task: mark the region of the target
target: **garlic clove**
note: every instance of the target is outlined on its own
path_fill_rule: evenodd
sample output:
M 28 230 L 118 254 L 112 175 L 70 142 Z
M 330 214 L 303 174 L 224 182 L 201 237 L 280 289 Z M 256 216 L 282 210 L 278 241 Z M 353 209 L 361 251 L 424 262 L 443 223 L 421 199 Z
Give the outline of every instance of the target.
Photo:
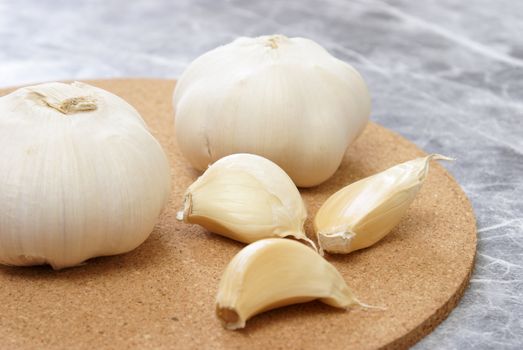
M 261 240 L 251 244 L 240 251 L 231 261 L 225 270 L 219 285 L 216 304 L 216 315 L 221 321 L 225 328 L 233 330 L 245 327 L 246 321 L 253 316 L 262 312 L 287 305 L 306 302 L 316 299 L 333 307 L 346 308 L 359 303 L 336 268 L 311 249 L 302 244 L 292 240 L 274 238 Z
M 419 158 L 397 165 L 379 173 L 358 181 L 343 188 L 331 196 L 319 209 L 314 220 L 314 224 L 320 247 L 321 252 L 326 251 L 330 253 L 347 253 L 373 245 L 390 232 L 400 221 L 417 194 L 427 176 L 430 160 L 452 160 L 452 159 L 435 153 L 425 157 Z
M 210 231 L 241 242 L 250 243 L 265 238 L 290 236 L 307 242 L 316 249 L 315 245 L 306 235 L 303 228 L 307 215 L 305 206 L 298 190 L 286 173 L 274 163 L 260 156 L 249 154 L 235 154 L 220 159 L 215 163 L 187 189 L 184 200 L 184 210 L 178 213 L 177 218 L 188 223 L 198 224 Z

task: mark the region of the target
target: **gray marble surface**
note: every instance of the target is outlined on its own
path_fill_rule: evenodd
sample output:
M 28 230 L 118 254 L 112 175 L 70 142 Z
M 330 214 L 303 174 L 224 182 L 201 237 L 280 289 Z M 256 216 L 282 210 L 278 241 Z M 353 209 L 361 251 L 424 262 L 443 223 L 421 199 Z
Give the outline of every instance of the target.
M 456 157 L 459 161 L 447 166 L 458 180 L 472 201 L 478 219 L 479 235 L 477 262 L 470 286 L 460 304 L 436 330 L 416 345 L 416 349 L 523 349 L 523 19 L 523 1 L 509 0 L 359 1 L 330 0 L 259 1 L 168 0 L 158 1 L 97 0 L 93 1 L 0 0 L 0 87 L 51 80 L 108 77 L 177 77 L 191 60 L 208 50 L 242 35 L 247 36 L 276 33 L 312 38 L 330 50 L 334 55 L 353 64 L 368 81 L 374 99 L 372 119 L 407 137 L 428 152 L 438 152 Z

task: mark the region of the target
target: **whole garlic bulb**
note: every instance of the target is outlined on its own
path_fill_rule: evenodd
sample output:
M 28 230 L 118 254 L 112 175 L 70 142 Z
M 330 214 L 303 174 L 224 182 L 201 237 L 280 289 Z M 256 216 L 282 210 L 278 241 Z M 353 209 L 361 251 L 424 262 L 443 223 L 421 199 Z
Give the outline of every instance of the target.
M 160 145 L 147 129 L 146 125 L 136 110 L 122 99 L 106 91 L 86 84 L 76 82 L 71 84 L 51 83 L 22 88 L 0 99 L 0 264 L 25 265 L 49 264 L 56 269 L 77 265 L 92 257 L 124 253 L 136 248 L 149 236 L 170 194 L 170 173 L 168 161 Z
M 235 153 L 247 153 L 258 154 L 275 162 L 286 171 L 298 186 L 306 187 L 316 185 L 328 179 L 338 168 L 348 145 L 364 130 L 370 113 L 370 97 L 365 82 L 357 71 L 348 64 L 337 59 L 315 42 L 302 38 L 289 38 L 279 35 L 254 38 L 240 38 L 229 44 L 217 48 L 201 56 L 191 63 L 179 80 L 174 93 L 176 139 L 183 154 L 196 169 L 203 170 L 211 163 L 227 155 Z

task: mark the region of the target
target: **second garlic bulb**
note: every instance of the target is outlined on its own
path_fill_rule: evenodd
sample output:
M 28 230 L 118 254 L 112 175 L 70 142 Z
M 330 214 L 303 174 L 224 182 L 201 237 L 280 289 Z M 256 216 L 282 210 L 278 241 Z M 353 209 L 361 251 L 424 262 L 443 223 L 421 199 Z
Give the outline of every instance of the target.
M 348 146 L 363 131 L 370 113 L 370 97 L 365 83 L 360 74 L 348 64 L 334 57 L 318 44 L 305 38 L 287 38 L 281 34 L 254 38 L 240 38 L 227 45 L 221 46 L 197 58 L 182 75 L 175 89 L 174 98 L 176 138 L 183 155 L 197 169 L 204 170 L 208 165 L 225 156 L 235 153 L 252 153 L 270 159 L 284 169 L 297 186 L 307 187 L 316 185 L 328 179 L 337 169 Z

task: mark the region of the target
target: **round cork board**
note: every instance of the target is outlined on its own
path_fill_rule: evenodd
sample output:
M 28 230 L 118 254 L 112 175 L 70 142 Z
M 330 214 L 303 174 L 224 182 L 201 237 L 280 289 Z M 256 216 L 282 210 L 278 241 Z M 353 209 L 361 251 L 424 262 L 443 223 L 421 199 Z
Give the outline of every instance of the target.
M 456 182 L 440 165 L 433 162 L 428 179 L 400 225 L 384 239 L 373 247 L 344 256 L 326 255 L 327 259 L 337 267 L 359 299 L 368 304 L 385 306 L 387 310 L 366 310 L 358 308 L 343 312 L 318 302 L 294 305 L 264 313 L 251 319 L 243 331 L 224 330 L 214 315 L 214 300 L 221 274 L 228 262 L 245 245 L 210 233 L 199 227 L 177 222 L 174 215 L 181 206 L 184 191 L 199 175 L 182 157 L 175 143 L 171 98 L 175 82 L 166 80 L 109 80 L 88 82 L 121 96 L 138 109 L 166 151 L 171 162 L 173 186 L 172 199 L 149 239 L 137 249 L 124 255 L 91 259 L 83 266 L 56 271 L 46 267 L 0 267 L 0 348 L 67 349 L 117 349 L 121 348 L 158 349 L 277 349 L 281 348 L 314 349 L 322 348 L 337 349 L 406 348 L 422 338 L 444 319 L 458 302 L 467 285 L 473 265 L 476 248 L 475 220 L 470 203 Z M 318 187 L 301 191 L 310 213 L 306 232 L 313 238 L 311 218 L 331 193 L 356 180 L 423 154 L 416 146 L 389 130 L 371 123 L 360 138 L 348 150 L 341 166 L 333 178 Z M 0 91 L 1 96 L 12 89 Z

